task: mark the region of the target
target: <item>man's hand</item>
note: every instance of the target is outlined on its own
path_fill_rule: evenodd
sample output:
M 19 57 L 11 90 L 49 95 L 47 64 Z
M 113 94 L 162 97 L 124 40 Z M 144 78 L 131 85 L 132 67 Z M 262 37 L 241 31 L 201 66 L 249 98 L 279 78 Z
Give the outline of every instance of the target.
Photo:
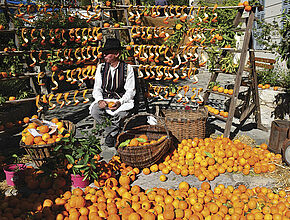
M 102 109 L 106 108 L 107 106 L 107 105 L 106 101 L 102 100 L 101 100 L 99 101 L 98 102 L 99 108 Z
M 122 104 L 118 101 L 116 102 L 115 103 L 111 108 L 108 109 L 113 110 L 114 110 L 118 109 L 121 105 Z

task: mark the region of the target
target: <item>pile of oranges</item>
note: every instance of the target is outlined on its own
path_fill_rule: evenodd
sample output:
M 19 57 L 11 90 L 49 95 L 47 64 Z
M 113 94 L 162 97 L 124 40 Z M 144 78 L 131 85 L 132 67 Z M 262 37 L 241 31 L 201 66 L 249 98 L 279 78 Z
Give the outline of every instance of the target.
M 226 89 L 221 86 L 213 86 L 212 90 L 217 92 L 231 95 L 233 94 L 233 89 Z
M 225 118 L 229 117 L 228 116 L 228 112 L 224 111 L 219 111 L 219 110 L 212 107 L 208 105 L 205 105 L 205 106 L 208 110 L 209 112 L 215 115 L 219 115 Z
M 258 84 L 258 88 L 263 89 L 270 89 L 271 85 L 269 84 L 262 85 L 264 84 L 262 84 Z M 278 86 L 274 86 L 273 89 L 275 91 L 276 91 L 280 88 Z
M 221 184 L 213 189 L 208 182 L 203 182 L 200 188 L 192 187 L 186 182 L 181 182 L 176 189 L 153 188 L 145 190 L 137 185 L 129 186 L 129 180 L 122 176 L 119 179 L 111 178 L 106 181 L 105 186 L 101 188 L 87 187 L 83 190 L 78 188 L 65 192 L 58 196 L 47 195 L 46 197 L 35 197 L 30 214 L 33 219 L 58 219 L 78 220 L 92 219 L 97 220 L 101 219 L 116 220 L 122 219 L 131 220 L 180 219 L 219 219 L 289 219 L 290 215 L 289 206 L 290 202 L 290 198 L 284 190 L 275 192 L 265 187 L 256 187 L 252 189 L 247 188 L 244 184 L 235 188 L 231 185 L 227 186 Z M 0 218 L 6 220 L 8 216 L 15 219 L 22 214 L 23 209 L 33 202 L 25 203 L 20 203 L 20 199 L 7 198 L 1 203 L 0 210 Z M 24 201 L 30 201 L 31 196 Z M 12 212 L 2 212 L 9 209 Z
M 273 161 L 277 162 L 277 161 L 281 160 L 281 154 L 274 154 L 267 150 L 267 144 L 261 144 L 258 148 L 253 148 L 237 140 L 233 141 L 228 138 L 219 137 L 215 139 L 210 138 L 202 139 L 197 138 L 184 140 L 179 144 L 177 149 L 175 149 L 171 155 L 167 155 L 162 163 L 153 165 L 149 168 L 144 168 L 143 173 L 148 175 L 151 172 L 156 172 L 160 170 L 165 175 L 172 171 L 173 172 L 178 175 L 186 176 L 190 175 L 194 175 L 201 181 L 208 180 L 210 181 L 220 174 L 227 172 L 231 173 L 234 172 L 240 172 L 247 176 L 251 172 L 257 174 L 269 172 L 272 172 L 277 168 Z
M 55 123 L 57 127 L 57 129 L 53 134 L 49 134 L 50 130 L 50 129 L 47 125 L 43 125 L 39 126 L 38 124 L 34 122 L 30 123 L 30 121 L 29 117 L 25 117 L 23 121 L 27 124 L 27 126 L 22 132 L 22 140 L 25 145 L 42 145 L 54 143 L 59 141 L 64 137 L 69 137 L 70 134 L 68 132 L 65 128 L 63 122 L 60 121 L 56 118 L 52 118 L 51 122 Z M 28 129 L 36 129 L 39 134 L 41 134 L 41 136 L 35 136 L 35 137 L 30 133 Z

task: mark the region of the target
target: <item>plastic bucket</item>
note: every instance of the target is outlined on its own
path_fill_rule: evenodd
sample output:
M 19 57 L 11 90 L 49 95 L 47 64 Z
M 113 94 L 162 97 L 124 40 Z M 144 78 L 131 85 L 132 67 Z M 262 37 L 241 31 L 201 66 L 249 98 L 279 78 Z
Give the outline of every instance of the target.
M 20 182 L 22 176 L 21 175 L 26 168 L 26 165 L 24 164 L 10 164 L 12 165 L 8 165 L 4 166 L 3 170 L 4 170 L 6 177 L 7 184 L 11 186 L 15 186 L 16 184 Z
M 83 180 L 84 178 L 84 176 L 77 175 L 71 174 L 71 178 L 72 186 L 74 187 L 78 187 L 83 188 L 89 185 L 89 183 L 90 183 L 88 179 Z

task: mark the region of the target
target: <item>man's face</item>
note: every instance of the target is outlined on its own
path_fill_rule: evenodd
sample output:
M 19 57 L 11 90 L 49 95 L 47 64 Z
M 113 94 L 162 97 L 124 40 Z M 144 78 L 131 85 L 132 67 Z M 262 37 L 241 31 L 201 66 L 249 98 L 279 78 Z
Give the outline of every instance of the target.
M 103 55 L 105 62 L 111 63 L 115 62 L 119 60 L 119 56 L 120 52 L 119 51 L 115 51 L 111 50 L 109 51 L 105 51 L 104 50 Z

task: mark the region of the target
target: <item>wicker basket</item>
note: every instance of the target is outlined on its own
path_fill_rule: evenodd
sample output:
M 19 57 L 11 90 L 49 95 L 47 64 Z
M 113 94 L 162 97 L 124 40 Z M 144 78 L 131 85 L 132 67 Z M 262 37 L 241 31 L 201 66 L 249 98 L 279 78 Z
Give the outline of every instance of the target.
M 171 136 L 163 120 L 158 119 L 158 121 L 163 121 L 164 126 L 156 125 L 144 125 L 140 126 L 127 130 L 126 129 L 128 123 L 137 117 L 144 116 L 152 116 L 156 118 L 160 118 L 151 114 L 137 114 L 132 117 L 128 120 L 124 126 L 123 131 L 118 135 L 117 140 L 116 146 L 125 141 L 132 138 L 137 137 L 142 134 L 146 134 L 149 140 L 157 140 L 163 136 L 167 137 L 153 144 L 146 145 L 142 146 L 124 147 L 119 147 L 117 150 L 120 156 L 122 161 L 128 165 L 133 167 L 137 167 L 141 169 L 148 167 L 157 162 L 163 155 L 169 151 L 172 145 L 172 141 Z
M 188 139 L 196 137 L 200 138 L 204 138 L 205 136 L 205 125 L 207 120 L 208 114 L 208 112 L 206 108 L 199 108 L 196 110 L 174 109 L 169 109 L 163 110 L 162 108 L 162 113 L 163 113 L 165 117 L 165 121 L 166 125 L 168 128 L 172 133 L 180 142 L 184 139 Z
M 47 159 L 51 157 L 51 153 L 50 155 L 51 150 L 55 147 L 57 143 L 48 144 L 44 145 L 25 145 L 21 140 L 20 142 L 20 147 L 24 148 L 27 154 L 28 153 L 29 154 L 32 160 L 36 165 L 37 167 L 41 167 L 43 163 L 44 163 L 48 160 Z M 69 131 L 71 135 L 75 136 L 75 130 L 76 132 L 75 126 L 72 122 L 64 120 L 62 120 L 62 121 L 64 125 L 65 129 Z

